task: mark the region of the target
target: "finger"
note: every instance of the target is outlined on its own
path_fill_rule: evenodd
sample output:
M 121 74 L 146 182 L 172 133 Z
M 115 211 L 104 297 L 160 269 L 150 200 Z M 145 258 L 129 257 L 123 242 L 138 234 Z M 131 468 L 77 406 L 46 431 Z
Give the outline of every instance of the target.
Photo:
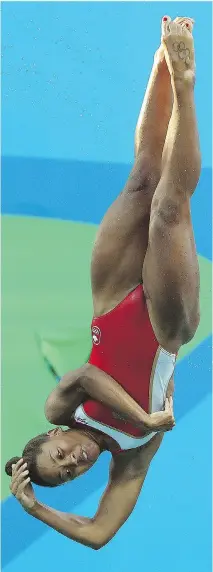
M 23 458 L 21 458 L 16 464 L 12 465 L 12 474 L 15 474 L 16 472 L 20 467 L 23 463 Z
M 25 463 L 19 467 L 19 470 L 13 473 L 11 482 L 12 486 L 15 482 L 16 484 L 17 478 L 22 474 L 23 474 L 24 471 L 27 470 L 27 463 Z
M 23 473 L 27 468 L 27 463 L 25 463 L 21 465 L 18 470 L 14 473 L 14 477 L 13 478 L 17 479 L 21 473 Z
M 16 494 L 18 489 L 20 485 L 26 478 L 29 474 L 29 471 L 27 470 L 22 473 L 21 474 L 17 479 L 13 481 L 11 488 L 12 493 L 15 494 Z
M 19 483 L 23 481 L 23 480 L 26 476 L 27 475 L 29 474 L 29 470 L 27 469 L 24 471 L 15 478 L 14 478 L 12 483 L 14 486 L 18 486 Z
M 173 398 L 174 397 L 170 396 L 169 401 L 170 407 L 173 412 Z
M 169 408 L 169 401 L 168 397 L 166 397 L 165 402 L 165 410 L 166 412 Z
M 18 500 L 20 500 L 23 493 L 23 492 L 30 482 L 30 477 L 29 477 L 26 479 L 19 485 L 18 490 L 16 496 Z

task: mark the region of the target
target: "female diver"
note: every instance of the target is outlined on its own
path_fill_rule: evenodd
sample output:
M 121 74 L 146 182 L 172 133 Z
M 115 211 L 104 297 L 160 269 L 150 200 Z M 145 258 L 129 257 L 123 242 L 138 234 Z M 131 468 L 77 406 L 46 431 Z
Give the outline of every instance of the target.
M 161 46 L 155 55 L 153 67 L 137 125 L 135 140 L 135 163 L 125 187 L 106 214 L 100 226 L 92 255 L 91 275 L 94 312 L 91 330 L 93 347 L 88 363 L 76 371 L 67 373 L 48 398 L 45 407 L 45 414 L 50 423 L 69 427 L 66 431 L 58 427 L 31 440 L 24 449 L 22 458 L 11 459 L 6 466 L 6 473 L 12 476 L 10 490 L 27 512 L 69 538 L 95 549 L 101 548 L 114 536 L 133 510 L 142 487 L 152 459 L 161 444 L 164 432 L 173 428 L 174 422 L 172 397 L 173 393 L 173 373 L 177 354 L 181 346 L 193 338 L 199 322 L 199 272 L 190 213 L 190 200 L 199 179 L 201 163 L 194 100 L 195 66 L 192 31 L 193 21 L 189 18 L 177 18 L 173 21 L 166 15 L 162 20 L 162 37 Z M 112 455 L 108 485 L 94 517 L 90 519 L 60 512 L 42 504 L 35 497 L 31 482 L 46 486 L 55 486 L 75 478 L 88 470 L 104 450 L 110 451 Z

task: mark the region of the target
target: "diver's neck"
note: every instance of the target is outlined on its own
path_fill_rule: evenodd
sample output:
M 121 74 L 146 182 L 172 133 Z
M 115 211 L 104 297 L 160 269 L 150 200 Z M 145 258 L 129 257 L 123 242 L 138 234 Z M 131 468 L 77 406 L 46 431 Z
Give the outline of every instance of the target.
M 81 429 L 84 433 L 85 434 L 89 436 L 97 443 L 100 448 L 101 452 L 108 451 L 112 453 L 118 448 L 118 444 L 117 443 L 114 439 L 98 430 L 96 430 L 87 426 L 86 427 Z

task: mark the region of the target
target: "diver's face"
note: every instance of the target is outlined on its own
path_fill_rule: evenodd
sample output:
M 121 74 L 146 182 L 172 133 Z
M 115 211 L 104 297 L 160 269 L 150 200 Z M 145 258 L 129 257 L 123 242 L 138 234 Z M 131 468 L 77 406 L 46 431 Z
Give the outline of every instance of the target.
M 40 475 L 49 485 L 59 485 L 74 479 L 87 471 L 96 461 L 100 453 L 100 447 L 91 437 L 82 431 L 72 429 L 64 431 L 60 428 L 49 431 L 47 441 L 42 446 L 41 451 L 37 458 L 37 464 Z

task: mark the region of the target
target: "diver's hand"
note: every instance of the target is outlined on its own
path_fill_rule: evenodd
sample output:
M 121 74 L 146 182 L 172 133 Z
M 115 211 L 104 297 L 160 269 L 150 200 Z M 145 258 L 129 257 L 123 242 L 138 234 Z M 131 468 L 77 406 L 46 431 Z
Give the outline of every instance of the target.
M 160 431 L 164 432 L 172 430 L 175 425 L 175 422 L 173 408 L 173 399 L 171 395 L 169 398 L 166 398 L 165 403 L 165 407 L 164 411 L 162 411 L 150 414 L 150 428 L 155 431 Z
M 20 459 L 16 464 L 12 466 L 12 477 L 10 487 L 12 493 L 22 506 L 27 512 L 31 512 L 35 506 L 37 502 L 34 493 L 33 488 L 30 482 L 29 472 L 27 469 L 27 463 L 24 463 L 23 459 Z

